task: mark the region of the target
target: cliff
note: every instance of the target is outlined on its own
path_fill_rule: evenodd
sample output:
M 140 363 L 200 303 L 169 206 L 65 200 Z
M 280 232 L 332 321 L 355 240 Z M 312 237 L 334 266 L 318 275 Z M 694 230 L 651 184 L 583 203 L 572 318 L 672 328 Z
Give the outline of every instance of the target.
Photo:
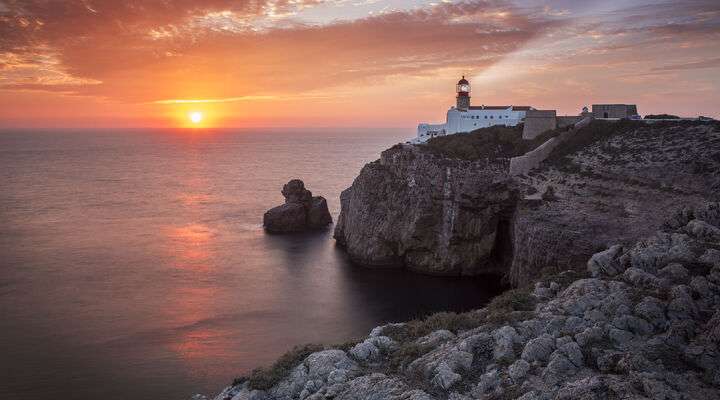
M 627 247 L 616 245 L 595 254 L 588 260 L 582 273 L 567 272 L 542 278 L 533 286 L 510 291 L 498 297 L 485 308 L 463 314 L 440 313 L 421 320 L 378 327 L 360 341 L 339 347 L 308 346 L 289 353 L 268 369 L 257 369 L 250 376 L 238 379 L 214 399 L 218 400 L 313 399 L 396 399 L 419 400 L 446 399 L 458 400 L 481 399 L 716 399 L 720 396 L 720 203 L 708 203 L 676 214 L 665 225 L 665 230 Z
M 528 283 L 545 269 L 560 270 L 581 268 L 588 256 L 611 243 L 625 243 L 654 232 L 679 205 L 694 206 L 708 200 L 718 200 L 720 189 L 720 130 L 717 124 L 687 123 L 667 123 L 652 125 L 636 122 L 611 123 L 596 121 L 573 133 L 551 152 L 549 159 L 527 175 L 510 176 L 508 172 L 509 159 L 533 149 L 561 131 L 548 132 L 532 141 L 523 141 L 519 130 L 511 128 L 491 128 L 432 140 L 425 146 L 398 145 L 382 153 L 380 160 L 365 166 L 350 188 L 341 194 L 341 211 L 335 231 L 335 239 L 357 263 L 369 266 L 404 267 L 420 273 L 454 275 L 501 274 L 517 285 Z
M 522 154 L 546 140 L 548 136 L 542 136 L 533 141 L 522 140 L 522 128 L 494 127 L 483 129 L 481 134 L 460 134 L 433 139 L 426 146 L 398 145 L 382 153 L 380 159 L 365 166 L 351 187 L 341 193 L 341 211 L 334 234 L 337 243 L 345 248 L 352 259 L 359 264 L 376 267 L 404 267 L 417 272 L 442 275 L 462 275 L 501 274 L 509 268 L 512 258 L 509 238 L 515 208 L 518 201 L 518 187 L 509 174 L 509 157 Z
M 366 165 L 352 186 L 341 194 L 341 213 L 334 232 L 337 243 L 345 247 L 354 261 L 365 265 L 379 267 L 394 267 L 403 266 L 416 271 L 433 274 L 472 275 L 488 271 L 501 272 L 504 264 L 509 265 L 507 249 L 497 246 L 498 238 L 507 228 L 517 196 L 502 162 L 472 161 L 445 158 L 422 150 L 413 145 L 398 145 L 382 153 L 380 160 Z
M 581 267 L 589 255 L 614 243 L 629 244 L 638 238 L 652 234 L 681 206 L 693 207 L 707 201 L 720 201 L 720 127 L 716 124 L 688 123 L 669 123 L 651 125 L 635 122 L 607 123 L 598 121 L 580 130 L 556 149 L 542 166 L 526 175 L 514 177 L 524 195 L 517 205 L 512 235 L 514 252 L 512 265 L 508 273 L 510 280 L 516 285 L 529 282 L 545 267 L 556 271 Z M 551 186 L 554 198 L 544 201 L 541 196 Z
M 720 167 L 720 128 L 717 124 L 685 123 L 644 124 L 635 122 L 606 123 L 594 122 L 564 139 L 541 166 L 526 175 L 509 176 L 509 158 L 526 153 L 539 145 L 496 136 L 459 135 L 422 146 L 398 145 L 384 152 L 379 160 L 365 166 L 353 184 L 341 195 L 342 210 L 334 236 L 355 261 L 371 266 L 402 267 L 430 274 L 503 274 L 517 287 L 495 298 L 487 307 L 462 314 L 440 313 L 418 320 L 375 327 L 366 338 L 339 346 L 312 345 L 294 349 L 268 368 L 259 368 L 226 388 L 215 400 L 335 399 L 478 400 L 499 399 L 720 399 Z M 560 133 L 550 131 L 539 143 Z

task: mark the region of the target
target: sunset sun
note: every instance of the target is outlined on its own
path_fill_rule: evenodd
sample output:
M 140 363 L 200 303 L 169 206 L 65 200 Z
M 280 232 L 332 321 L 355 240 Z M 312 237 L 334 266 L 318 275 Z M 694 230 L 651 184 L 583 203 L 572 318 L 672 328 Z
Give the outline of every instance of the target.
M 203 119 L 203 114 L 200 112 L 195 111 L 197 112 L 192 112 L 189 114 L 189 118 L 191 122 L 195 124 L 199 124 Z

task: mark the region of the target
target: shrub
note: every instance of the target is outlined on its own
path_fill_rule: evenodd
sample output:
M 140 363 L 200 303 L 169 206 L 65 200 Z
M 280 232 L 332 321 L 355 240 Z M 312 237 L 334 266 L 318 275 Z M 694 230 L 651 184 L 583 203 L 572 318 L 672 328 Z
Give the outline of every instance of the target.
M 540 145 L 550 138 L 558 135 L 562 130 L 548 131 L 531 140 L 523 140 L 522 135 L 522 124 L 514 127 L 496 126 L 478 129 L 469 133 L 460 133 L 432 138 L 420 148 L 447 157 L 473 161 L 484 159 L 494 160 L 500 158 L 509 158 L 524 154 Z
M 330 346 L 327 347 L 329 348 L 342 350 L 347 352 L 351 349 L 356 345 L 363 341 L 363 339 L 353 339 L 342 343 Z
M 289 375 L 292 369 L 305 359 L 308 356 L 313 353 L 324 349 L 322 345 L 308 344 L 301 346 L 297 346 L 282 356 L 273 364 L 268 368 L 258 368 L 252 371 L 247 379 L 248 385 L 251 389 L 266 390 L 270 388 Z M 235 380 L 242 383 L 241 377 Z
M 481 325 L 484 321 L 479 311 L 476 310 L 463 313 L 443 312 L 432 314 L 423 319 L 417 319 L 398 326 L 390 326 L 384 329 L 384 334 L 401 343 L 405 343 L 413 341 L 434 331 L 443 329 L 455 333 L 474 328 Z
M 675 115 L 665 114 L 658 114 L 654 115 L 650 114 L 652 115 L 646 115 L 645 114 L 644 119 L 680 119 L 680 117 Z
M 611 121 L 593 120 L 591 123 L 569 136 L 559 145 L 552 151 L 546 162 L 557 166 L 561 166 L 571 161 L 565 157 L 571 155 L 588 147 L 595 143 L 605 140 L 616 135 L 620 135 L 639 128 L 648 126 L 640 121 L 622 120 L 615 122 Z
M 494 322 L 499 323 L 519 319 L 523 319 L 529 315 L 534 309 L 536 303 L 536 299 L 530 292 L 528 288 L 522 288 L 509 290 L 500 295 L 495 297 L 486 308 L 488 312 L 487 318 L 489 322 Z
M 424 352 L 420 345 L 413 342 L 402 343 L 398 349 L 394 352 L 393 352 L 388 361 L 388 365 L 390 369 L 395 371 L 403 369 L 411 362 L 421 357 Z
M 541 271 L 541 274 L 537 281 L 542 283 L 544 287 L 547 286 L 552 282 L 558 283 L 562 289 L 567 287 L 574 282 L 578 280 L 590 277 L 590 275 L 585 264 L 575 266 L 575 268 L 558 272 L 552 268 L 546 268 Z M 597 252 L 604 250 L 604 247 L 594 250 Z

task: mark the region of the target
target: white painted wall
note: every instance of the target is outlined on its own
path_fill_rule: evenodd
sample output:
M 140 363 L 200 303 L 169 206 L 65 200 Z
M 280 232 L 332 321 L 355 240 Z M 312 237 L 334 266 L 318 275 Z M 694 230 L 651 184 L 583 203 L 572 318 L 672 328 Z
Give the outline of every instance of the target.
M 445 124 L 432 124 L 422 123 L 418 125 L 417 136 L 413 141 L 415 143 L 421 143 L 426 141 L 435 136 L 442 136 L 462 132 L 469 132 L 481 128 L 497 125 L 514 126 L 520 123 L 524 119 L 526 112 L 514 110 L 510 107 L 504 110 L 474 109 L 466 111 L 461 111 L 452 106 L 448 111 Z

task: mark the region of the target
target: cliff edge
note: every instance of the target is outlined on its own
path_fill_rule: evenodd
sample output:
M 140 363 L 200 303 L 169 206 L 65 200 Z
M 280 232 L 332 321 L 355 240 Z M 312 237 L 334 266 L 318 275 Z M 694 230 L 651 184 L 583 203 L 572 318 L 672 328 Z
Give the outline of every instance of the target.
M 420 320 L 377 327 L 365 339 L 339 347 L 307 346 L 286 354 L 272 366 L 238 379 L 214 399 L 219 400 L 330 399 L 341 400 L 362 399 L 451 400 L 494 399 L 542 400 L 547 399 L 720 399 L 720 203 L 708 203 L 697 207 L 683 209 L 667 222 L 665 230 L 629 246 L 615 245 L 590 257 L 581 273 L 569 271 L 540 279 L 535 285 L 515 289 L 495 298 L 486 308 L 462 314 L 442 313 Z
M 631 243 L 635 238 L 653 234 L 679 205 L 691 206 L 720 199 L 720 130 L 717 123 L 674 122 L 650 125 L 640 122 L 626 121 L 616 122 L 594 121 L 575 132 L 554 149 L 546 161 L 526 175 L 510 176 L 507 169 L 510 158 L 531 150 L 562 131 L 550 131 L 532 141 L 521 140 L 521 129 L 496 127 L 431 140 L 425 145 L 398 145 L 382 153 L 380 159 L 365 166 L 350 188 L 341 194 L 341 210 L 334 237 L 356 263 L 373 267 L 403 267 L 420 273 L 452 275 L 502 274 L 516 286 L 529 282 L 544 270 L 581 269 L 588 256 L 612 243 Z
M 501 162 L 478 161 L 444 158 L 411 145 L 399 145 L 383 152 L 379 160 L 365 166 L 351 187 L 341 193 L 341 211 L 334 234 L 338 244 L 345 247 L 353 260 L 364 265 L 376 267 L 405 267 L 412 270 L 431 274 L 474 275 L 485 273 L 499 273 L 510 262 L 506 249 L 496 246 L 498 236 L 508 229 L 513 207 L 517 199 L 517 192 L 511 187 L 505 164 Z

